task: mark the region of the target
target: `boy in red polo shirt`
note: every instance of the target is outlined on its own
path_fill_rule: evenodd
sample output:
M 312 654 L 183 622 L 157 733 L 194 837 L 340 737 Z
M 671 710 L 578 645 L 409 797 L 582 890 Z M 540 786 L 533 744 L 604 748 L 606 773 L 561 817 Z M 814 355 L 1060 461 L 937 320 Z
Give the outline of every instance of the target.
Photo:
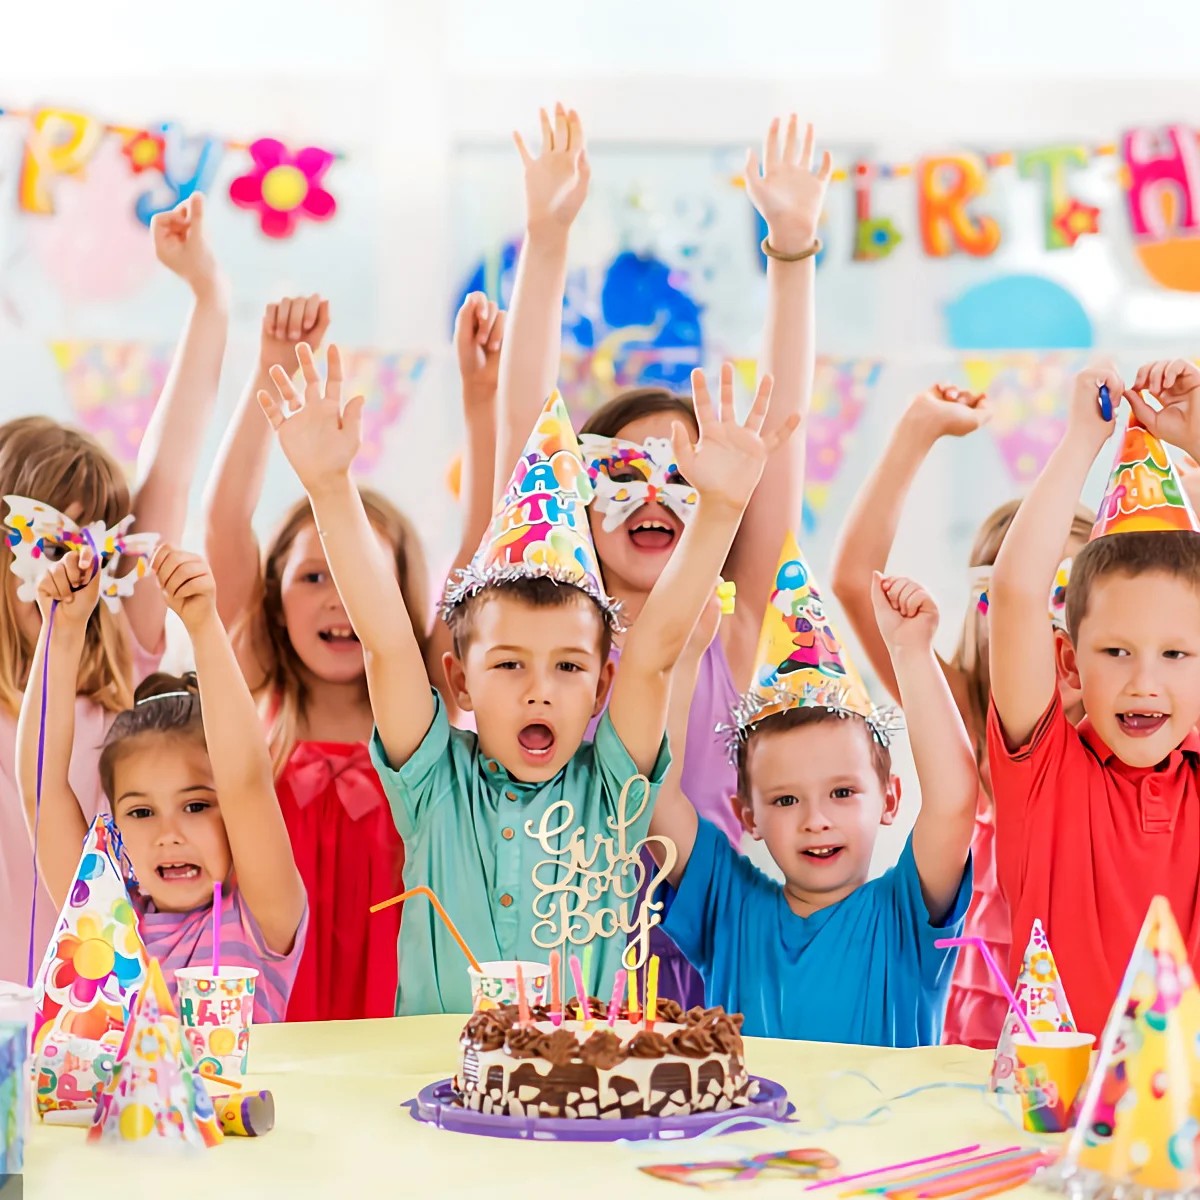
M 1011 907 L 1015 974 L 1034 919 L 1041 917 L 1081 1031 L 1101 1034 L 1150 900 L 1166 893 L 1184 934 L 1193 966 L 1200 967 L 1200 752 L 1200 528 L 1157 433 L 1194 455 L 1200 450 L 1200 372 L 1178 360 L 1142 367 L 1130 390 L 1111 366 L 1088 369 L 1077 378 L 1065 434 L 1015 519 L 994 566 L 989 613 L 992 700 L 988 744 L 997 822 L 997 862 L 1000 885 Z M 1115 425 L 1103 417 L 1098 395 L 1103 384 L 1116 407 L 1124 396 L 1133 410 L 1090 543 L 1074 560 L 1067 602 L 1067 634 L 1053 632 L 1045 620 L 1045 603 L 1086 475 Z M 1087 717 L 1073 728 L 1059 703 L 1055 670 L 1081 692 Z M 1164 406 L 1154 410 L 1139 394 L 1144 387 Z

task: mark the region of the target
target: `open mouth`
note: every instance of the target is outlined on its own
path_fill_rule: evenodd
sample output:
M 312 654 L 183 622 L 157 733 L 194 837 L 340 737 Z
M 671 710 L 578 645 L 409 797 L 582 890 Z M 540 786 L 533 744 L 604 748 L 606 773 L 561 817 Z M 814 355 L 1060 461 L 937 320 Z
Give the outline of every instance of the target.
M 319 631 L 318 636 L 324 643 L 338 649 L 357 648 L 360 643 L 352 628 L 346 624 Z
M 159 878 L 167 882 L 189 882 L 198 879 L 200 875 L 200 867 L 190 863 L 168 863 L 158 865 L 155 869 Z
M 828 862 L 840 856 L 844 849 L 842 846 L 829 846 L 825 847 L 815 847 L 803 850 L 802 853 L 804 856 L 817 861 Z
M 545 723 L 532 723 L 521 730 L 518 735 L 518 742 L 523 753 L 530 762 L 544 762 L 551 756 L 555 743 L 554 731 Z
M 663 551 L 671 548 L 676 540 L 676 532 L 672 526 L 664 522 L 648 518 L 633 524 L 629 530 L 629 539 L 636 548 L 647 551 Z
M 1125 734 L 1132 737 L 1147 737 L 1155 733 L 1165 725 L 1170 715 L 1159 712 L 1129 712 L 1117 714 L 1118 723 Z

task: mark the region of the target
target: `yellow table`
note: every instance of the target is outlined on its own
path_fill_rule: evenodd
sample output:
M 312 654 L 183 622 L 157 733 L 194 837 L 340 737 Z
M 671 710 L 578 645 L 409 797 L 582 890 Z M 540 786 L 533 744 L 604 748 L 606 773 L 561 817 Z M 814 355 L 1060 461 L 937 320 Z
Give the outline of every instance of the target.
M 638 1164 L 724 1158 L 807 1145 L 825 1147 L 841 1159 L 846 1173 L 920 1157 L 978 1142 L 995 1147 L 1034 1142 L 988 1103 L 980 1092 L 947 1088 L 904 1100 L 878 1126 L 809 1134 L 778 1128 L 641 1149 L 608 1143 L 539 1143 L 447 1133 L 417 1122 L 400 1105 L 429 1083 L 455 1073 L 463 1017 L 437 1016 L 366 1022 L 264 1026 L 253 1030 L 251 1086 L 270 1088 L 276 1101 L 276 1128 L 261 1139 L 227 1138 L 221 1146 L 195 1155 L 163 1156 L 132 1149 L 87 1144 L 83 1129 L 42 1125 L 34 1128 L 26 1154 L 25 1200 L 134 1200 L 162 1196 L 170 1200 L 280 1197 L 409 1198 L 475 1197 L 568 1200 L 624 1200 L 642 1196 L 670 1200 L 707 1194 L 644 1176 Z M 751 1039 L 746 1046 L 749 1069 L 786 1085 L 806 1129 L 824 1124 L 816 1111 L 820 1097 L 840 1117 L 860 1116 L 875 1103 L 866 1083 L 828 1077 L 847 1069 L 867 1073 L 887 1097 L 932 1082 L 986 1083 L 991 1056 L 966 1049 L 891 1050 Z M 759 1182 L 758 1195 L 797 1195 L 796 1183 Z

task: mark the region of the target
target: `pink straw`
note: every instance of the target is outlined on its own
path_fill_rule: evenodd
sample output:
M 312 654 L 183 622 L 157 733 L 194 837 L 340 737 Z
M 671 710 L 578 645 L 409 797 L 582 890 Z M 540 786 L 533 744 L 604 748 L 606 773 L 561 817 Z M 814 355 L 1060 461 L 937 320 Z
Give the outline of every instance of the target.
M 972 946 L 979 950 L 1009 1004 L 1010 1008 L 1017 1017 L 1026 1035 L 1036 1044 L 1039 1040 L 988 947 L 980 936 L 955 938 L 941 939 L 934 942 L 936 948 L 947 948 L 957 946 Z
M 213 901 L 212 936 L 213 940 L 212 973 L 215 978 L 220 978 L 221 922 L 222 885 L 220 881 L 215 881 L 213 887 Z
M 906 1162 L 894 1164 L 864 1172 L 837 1177 L 809 1185 L 805 1190 L 817 1190 L 868 1178 L 888 1172 L 892 1172 L 937 1162 L 974 1152 L 980 1149 L 980 1144 L 975 1144 L 939 1154 Z
M 624 993 L 627 973 L 622 967 L 616 971 L 613 991 L 607 1015 L 607 1022 L 610 1027 L 614 1026 L 620 1009 Z

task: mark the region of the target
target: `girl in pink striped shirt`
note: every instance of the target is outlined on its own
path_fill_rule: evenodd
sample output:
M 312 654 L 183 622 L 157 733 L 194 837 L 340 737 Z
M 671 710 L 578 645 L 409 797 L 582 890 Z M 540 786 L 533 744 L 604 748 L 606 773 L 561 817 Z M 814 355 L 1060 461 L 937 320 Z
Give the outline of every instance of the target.
M 258 1022 L 282 1019 L 300 958 L 307 922 L 306 895 L 275 794 L 272 765 L 255 706 L 216 611 L 214 582 L 207 564 L 197 556 L 160 545 L 152 564 L 167 605 L 180 617 L 191 639 L 197 668 L 195 677 L 153 676 L 138 688 L 133 707 L 118 714 L 105 740 L 98 768 L 137 883 L 130 889 L 148 954 L 160 959 L 173 994 L 175 969 L 211 962 L 213 884 L 222 881 L 222 964 L 258 969 L 254 1018 Z M 37 594 L 44 621 L 21 711 L 18 734 L 20 789 L 31 823 L 35 806 L 43 664 L 49 652 L 39 851 L 39 864 L 52 897 L 61 906 L 72 882 L 86 826 L 68 779 L 74 720 L 74 688 L 85 631 L 99 599 L 99 577 L 90 548 L 69 555 L 44 577 Z

